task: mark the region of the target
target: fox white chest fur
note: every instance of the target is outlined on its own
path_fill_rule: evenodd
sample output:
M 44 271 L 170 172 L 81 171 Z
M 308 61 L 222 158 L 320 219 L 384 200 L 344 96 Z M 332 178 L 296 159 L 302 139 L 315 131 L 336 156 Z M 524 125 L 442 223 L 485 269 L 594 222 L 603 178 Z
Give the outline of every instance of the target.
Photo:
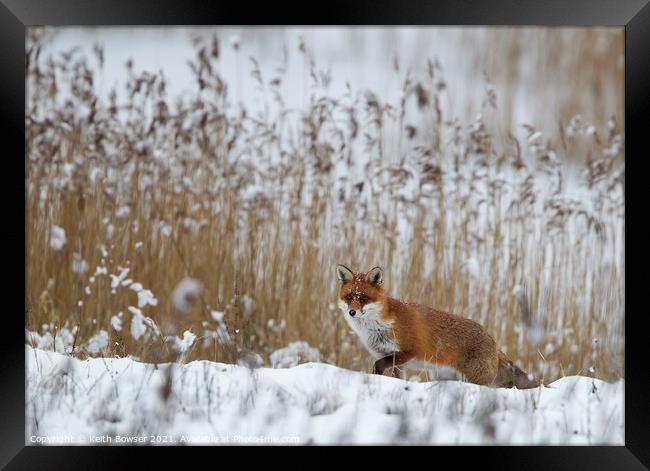
M 346 320 L 359 337 L 364 345 L 375 358 L 382 358 L 400 349 L 391 336 L 392 324 L 381 319 L 381 307 L 377 304 L 367 304 L 362 311 L 358 313 L 353 317 L 349 315 L 349 306 L 343 301 L 339 301 L 339 306 Z

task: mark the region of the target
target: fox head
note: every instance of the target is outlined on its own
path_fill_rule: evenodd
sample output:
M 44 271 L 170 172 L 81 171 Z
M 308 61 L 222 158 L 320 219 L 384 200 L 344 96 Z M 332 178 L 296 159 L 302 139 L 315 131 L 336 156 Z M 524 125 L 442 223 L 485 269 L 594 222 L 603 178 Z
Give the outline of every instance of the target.
M 355 273 L 347 267 L 343 265 L 336 265 L 337 276 L 341 283 L 339 290 L 339 297 L 338 304 L 344 315 L 360 319 L 379 319 L 384 301 L 386 296 L 383 286 L 383 272 L 380 267 L 376 267 L 365 273 Z

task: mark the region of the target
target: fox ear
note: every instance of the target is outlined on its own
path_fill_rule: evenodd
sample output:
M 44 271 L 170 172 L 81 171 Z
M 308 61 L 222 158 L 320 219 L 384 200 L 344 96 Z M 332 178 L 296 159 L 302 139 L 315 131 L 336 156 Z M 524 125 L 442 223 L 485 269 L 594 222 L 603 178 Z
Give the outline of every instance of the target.
M 372 284 L 377 285 L 381 283 L 383 279 L 383 272 L 382 268 L 378 267 L 375 267 L 369 271 L 366 275 L 365 277 L 366 281 Z
M 343 265 L 339 264 L 336 269 L 337 273 L 337 276 L 340 281 L 344 283 L 350 281 L 354 276 L 353 272 L 347 267 Z

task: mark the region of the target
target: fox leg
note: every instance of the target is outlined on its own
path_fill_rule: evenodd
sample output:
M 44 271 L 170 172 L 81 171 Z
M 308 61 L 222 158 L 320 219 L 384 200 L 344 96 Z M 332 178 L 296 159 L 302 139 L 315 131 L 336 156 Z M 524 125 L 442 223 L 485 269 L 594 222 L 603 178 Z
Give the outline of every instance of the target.
M 394 377 L 401 378 L 401 374 L 398 367 L 412 359 L 415 355 L 405 352 L 395 352 L 377 360 L 374 365 L 373 372 L 375 374 L 383 375 L 386 368 L 393 367 L 392 376 Z

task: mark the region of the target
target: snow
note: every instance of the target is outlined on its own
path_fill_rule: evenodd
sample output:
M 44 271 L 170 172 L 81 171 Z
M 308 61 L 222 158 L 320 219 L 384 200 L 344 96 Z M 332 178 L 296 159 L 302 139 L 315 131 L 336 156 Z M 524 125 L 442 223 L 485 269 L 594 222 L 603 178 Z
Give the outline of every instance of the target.
M 253 351 L 246 349 L 242 353 L 237 361 L 237 365 L 250 369 L 255 369 L 263 367 L 264 362 L 263 358 L 257 353 Z
M 75 338 L 78 329 L 77 325 L 71 329 L 65 327 L 55 330 L 53 325 L 44 324 L 43 326 L 44 334 L 41 335 L 34 331 L 26 330 L 26 343 L 45 350 L 54 350 L 61 353 L 70 353 L 74 344 Z M 51 332 L 50 331 L 54 332 L 54 336 Z
M 119 219 L 124 219 L 128 216 L 130 212 L 130 208 L 127 206 L 120 206 L 116 211 L 116 217 Z
M 117 267 L 120 271 L 119 275 L 115 275 L 111 274 L 109 275 L 111 278 L 111 288 L 115 289 L 116 288 L 124 281 L 126 277 L 130 270 L 129 268 Z
M 141 310 L 132 306 L 129 306 L 128 309 L 133 315 L 131 326 L 131 334 L 135 340 L 139 340 L 142 336 L 146 334 L 149 327 L 150 332 L 160 337 L 160 331 L 155 323 L 151 318 L 144 315 Z
M 285 347 L 274 351 L 270 356 L 271 365 L 275 368 L 285 368 L 297 366 L 298 364 L 306 362 L 318 362 L 321 358 L 321 354 L 317 349 L 310 347 L 308 343 L 303 341 L 291 342 L 287 347 Z
M 44 325 L 42 334 L 26 331 L 26 341 L 41 350 L 28 349 L 28 427 L 31 432 L 53 440 L 59 434 L 72 433 L 87 437 L 120 435 L 134 440 L 152 433 L 196 443 L 214 442 L 214 437 L 245 437 L 248 442 L 263 442 L 265 437 L 294 437 L 298 443 L 562 443 L 623 443 L 623 381 L 610 384 L 584 377 L 566 377 L 553 383 L 553 388 L 529 391 L 495 390 L 455 381 L 410 382 L 349 371 L 321 363 L 321 354 L 304 342 L 295 342 L 270 354 L 267 363 L 253 351 L 241 354 L 237 366 L 204 361 L 172 366 L 139 363 L 131 359 L 71 359 L 76 330 Z M 250 74 L 249 56 L 258 57 L 263 74 L 280 66 L 279 50 L 295 48 L 302 33 L 319 66 L 336 67 L 328 95 L 345 99 L 347 80 L 354 84 L 350 99 L 381 100 L 382 104 L 397 104 L 404 71 L 425 63 L 415 44 L 432 44 L 425 56 L 439 56 L 446 68 L 444 77 L 456 85 L 444 93 L 443 112 L 463 123 L 475 112 L 478 95 L 467 90 L 480 90 L 484 80 L 475 71 L 475 61 L 456 61 L 457 47 L 465 31 L 396 30 L 390 48 L 376 47 L 385 32 L 366 28 L 366 37 L 333 29 L 267 29 L 259 35 L 244 28 L 240 35 L 229 29 L 216 30 L 231 43 L 220 53 L 219 72 L 232 87 L 232 106 L 241 101 L 250 112 L 266 104 Z M 100 32 L 69 29 L 54 39 L 56 52 L 78 43 L 83 32 L 86 44 L 107 42 L 107 65 L 97 76 L 97 93 L 104 97 L 112 86 L 124 81 L 123 62 L 134 55 L 138 70 L 165 70 L 171 97 L 187 97 L 189 44 L 186 30 L 150 32 L 147 40 L 138 32 L 112 28 Z M 445 161 L 440 179 L 441 193 L 457 195 L 479 211 L 469 222 L 467 233 L 478 239 L 495 217 L 507 218 L 507 204 L 489 207 L 487 181 L 499 182 L 504 201 L 512 201 L 531 173 L 504 170 L 495 179 L 477 168 L 474 180 L 456 182 Z M 538 316 L 515 332 L 548 356 L 563 345 L 561 337 L 575 334 L 544 325 L 544 289 L 553 290 L 556 253 L 542 245 L 523 260 L 517 282 L 524 283 L 543 266 L 539 283 L 532 285 L 539 301 Z M 556 208 L 572 207 L 599 221 L 599 211 L 593 207 L 596 193 L 570 183 L 555 197 L 551 179 L 536 176 L 531 192 L 538 196 L 530 228 L 530 244 L 544 240 L 544 224 L 552 218 L 541 207 L 546 200 Z M 557 128 L 554 102 L 516 88 L 512 123 L 535 122 L 545 133 L 530 127 L 524 149 L 557 162 L 547 143 L 554 137 L 545 114 Z M 126 287 L 137 294 L 137 307 L 128 307 L 132 322 L 120 313 L 109 320 L 113 331 L 129 330 L 134 340 L 145 342 L 161 331 L 143 312 L 159 304 L 152 292 L 128 277 L 129 268 L 118 267 L 117 274 L 110 274 L 112 291 Z M 181 329 L 167 339 L 182 359 L 190 347 L 234 344 L 243 337 L 238 329 L 227 330 L 223 311 L 210 311 L 211 329 L 197 334 Z M 374 154 L 354 148 L 354 165 L 334 159 L 333 179 L 345 182 L 335 187 L 365 203 L 375 192 L 365 173 L 365 159 Z M 305 110 L 309 90 L 304 79 L 307 61 L 291 58 L 281 90 L 289 109 Z M 492 274 L 477 246 L 463 253 L 463 275 L 470 277 L 469 305 L 477 306 Z M 407 176 L 385 175 L 399 200 L 414 201 L 422 188 L 436 188 L 420 176 L 420 169 L 408 161 L 402 166 Z M 200 281 L 185 277 L 175 288 L 172 299 L 178 313 L 188 313 L 204 291 Z M 405 211 L 397 221 L 398 251 L 393 272 L 400 274 L 414 226 Z M 585 117 L 576 114 L 566 129 L 568 139 L 599 136 L 588 108 Z M 614 240 L 612 255 L 597 259 L 592 268 L 622 273 L 624 237 Z M 163 237 L 172 237 L 178 228 L 201 228 L 208 220 L 187 218 L 174 222 L 157 221 L 154 227 Z M 247 202 L 276 196 L 263 179 L 243 186 L 238 197 Z M 101 355 L 109 340 L 107 331 L 100 331 L 81 346 L 88 354 Z M 62 252 L 67 243 L 65 230 L 53 225 L 50 238 L 51 249 Z M 245 317 L 250 317 L 264 301 L 244 294 L 239 300 Z M 88 271 L 88 263 L 75 251 L 71 267 L 79 279 Z M 465 212 L 449 212 L 444 225 L 453 235 Z M 106 246 L 98 244 L 103 259 L 89 280 L 108 274 Z M 491 116 L 479 114 L 470 130 L 481 136 Z M 579 225 L 568 222 L 566 243 L 580 242 Z M 173 367 L 172 395 L 165 402 L 159 393 Z M 193 191 L 192 177 L 180 175 L 174 191 Z M 284 319 L 268 319 L 267 331 L 280 333 L 288 325 Z M 130 220 L 136 216 L 127 203 L 116 208 L 116 217 Z M 602 154 L 614 156 L 621 152 L 623 140 L 618 136 Z M 386 74 L 393 53 L 400 59 L 402 73 Z M 89 177 L 92 182 L 111 177 L 95 166 Z M 67 180 L 75 173 L 75 165 L 64 162 L 62 171 Z M 352 54 L 339 54 L 353 39 L 360 49 Z M 138 182 L 142 191 L 156 183 L 143 174 Z M 616 296 L 607 312 L 622 313 L 622 304 Z M 612 235 L 622 234 L 623 218 L 612 222 Z M 587 301 L 599 287 L 588 282 L 583 292 Z M 115 228 L 107 216 L 104 221 L 107 238 L 114 236 Z M 329 150 L 317 142 L 318 158 L 329 159 Z M 387 156 L 394 149 L 403 150 L 387 136 Z M 504 267 L 513 257 L 506 252 L 496 263 Z M 166 159 L 164 149 L 154 148 L 154 159 Z M 503 247 L 518 238 L 506 230 Z M 511 292 L 518 298 L 525 290 L 518 284 Z M 163 42 L 161 34 L 175 34 L 176 40 Z M 488 91 L 498 93 L 504 87 L 487 84 Z M 192 118 L 182 123 L 184 130 L 192 128 Z M 138 241 L 133 247 L 141 252 L 146 242 Z M 568 350 L 575 355 L 580 349 L 573 343 Z M 76 165 L 82 165 L 82 156 L 75 156 Z M 484 315 L 482 308 L 476 307 L 476 316 Z M 586 316 L 576 315 L 578 326 Z M 134 233 L 138 233 L 138 221 L 133 222 Z M 555 334 L 557 342 L 546 341 Z
M 50 246 L 56 251 L 61 251 L 67 242 L 66 237 L 65 230 L 59 226 L 53 225 L 51 231 L 50 242 Z
M 144 307 L 148 304 L 152 306 L 157 306 L 157 299 L 153 295 L 153 293 L 149 290 L 144 289 L 138 292 L 138 307 Z
M 224 313 L 225 312 L 212 310 L 210 313 L 213 320 L 217 321 L 218 322 L 222 322 L 224 317 Z
M 130 289 L 137 293 L 138 299 L 138 307 L 142 308 L 148 305 L 157 306 L 158 301 L 150 290 L 144 288 L 141 283 L 136 282 L 129 286 Z
M 201 295 L 202 285 L 200 281 L 192 278 L 186 277 L 178 283 L 173 292 L 172 295 L 173 302 L 178 311 L 185 313 L 189 312 L 195 300 Z
M 73 255 L 72 267 L 72 271 L 78 275 L 83 276 L 87 272 L 88 268 L 88 263 L 82 258 L 80 254 L 75 252 Z
M 468 275 L 474 279 L 479 279 L 480 275 L 480 265 L 478 261 L 475 257 L 470 257 L 463 263 L 463 267 L 465 271 Z
M 559 379 L 546 388 L 528 390 L 496 389 L 455 381 L 416 382 L 352 371 L 321 363 L 305 363 L 288 369 L 254 368 L 204 361 L 181 364 L 145 364 L 126 358 L 104 358 L 77 360 L 67 355 L 26 347 L 27 381 L 26 413 L 27 417 L 27 443 L 96 443 L 111 444 L 134 443 L 349 443 L 368 444 L 391 443 L 480 444 L 624 444 L 623 410 L 624 380 L 611 384 L 592 378 L 577 376 Z M 171 371 L 171 393 L 165 399 L 161 393 Z
M 115 315 L 111 317 L 111 326 L 112 326 L 114 330 L 118 331 L 118 332 L 122 330 L 122 322 L 121 317 L 122 313 L 117 314 L 119 315 Z
M 131 329 L 130 329 L 132 337 L 137 341 L 144 335 L 146 331 L 146 327 L 143 320 L 143 316 L 131 310 L 131 306 L 129 309 L 134 315 L 131 322 Z
M 182 338 L 175 336 L 170 336 L 166 337 L 166 340 L 171 341 L 175 350 L 179 353 L 186 353 L 193 344 L 196 338 L 196 335 L 189 331 L 185 331 Z
M 89 353 L 94 354 L 98 354 L 107 347 L 108 343 L 108 333 L 104 330 L 100 330 L 97 334 L 93 335 L 89 340 L 86 345 L 86 349 Z

